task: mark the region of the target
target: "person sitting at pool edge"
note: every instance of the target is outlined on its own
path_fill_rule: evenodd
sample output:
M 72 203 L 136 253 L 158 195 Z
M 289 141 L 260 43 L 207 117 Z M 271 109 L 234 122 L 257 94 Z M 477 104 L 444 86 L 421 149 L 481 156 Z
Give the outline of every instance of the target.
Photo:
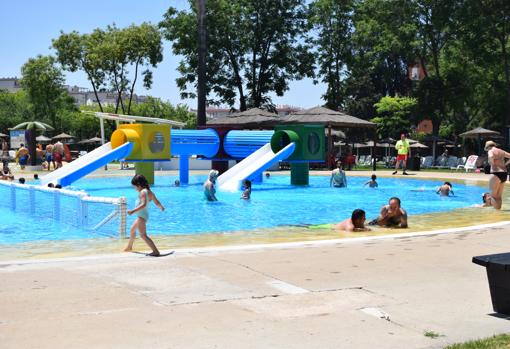
M 215 183 L 219 173 L 217 170 L 210 170 L 208 178 L 205 182 L 203 186 L 205 198 L 209 201 L 218 201 L 218 200 L 215 195 L 216 190 L 215 189 Z
M 347 187 L 347 180 L 345 172 L 343 169 L 343 166 L 341 161 L 337 161 L 337 168 L 332 171 L 330 181 L 330 186 L 336 187 L 338 188 Z
M 381 208 L 380 212 L 379 217 L 370 222 L 369 225 L 377 225 L 386 227 L 403 228 L 408 228 L 407 219 L 407 213 L 401 206 L 401 200 L 397 197 L 393 197 L 389 199 L 389 203 Z
M 349 232 L 356 231 L 370 231 L 370 229 L 364 226 L 366 219 L 365 211 L 361 209 L 356 209 L 352 212 L 351 217 L 335 225 L 335 228 Z
M 364 185 L 364 186 L 369 185 L 370 188 L 373 188 L 378 187 L 378 183 L 376 181 L 377 177 L 374 173 L 371 177 L 371 180 L 366 182 Z
M 252 191 L 251 184 L 252 184 L 250 180 L 246 179 L 243 182 L 243 187 L 242 185 L 243 191 L 241 198 L 241 199 L 248 200 L 250 199 L 251 195 L 251 189 Z
M 453 196 L 454 195 L 453 188 L 452 190 L 452 185 L 450 182 L 446 181 L 442 186 L 440 186 L 436 192 L 436 193 L 441 195 L 442 196 L 449 196 L 450 192 Z

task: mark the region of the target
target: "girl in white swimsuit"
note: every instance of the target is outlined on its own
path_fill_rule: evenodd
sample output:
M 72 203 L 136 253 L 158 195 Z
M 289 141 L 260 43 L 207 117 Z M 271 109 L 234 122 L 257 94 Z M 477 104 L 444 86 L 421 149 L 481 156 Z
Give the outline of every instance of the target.
M 164 212 L 164 208 L 155 195 L 150 189 L 147 179 L 142 175 L 135 175 L 132 180 L 131 183 L 139 193 L 139 197 L 136 202 L 136 207 L 132 210 L 128 210 L 129 216 L 136 212 L 137 217 L 132 226 L 130 232 L 130 236 L 128 244 L 124 251 L 132 251 L 133 245 L 136 235 L 136 230 L 138 230 L 141 237 L 151 249 L 153 251 L 148 255 L 153 256 L 159 256 L 160 253 L 151 238 L 146 234 L 146 224 L 149 218 L 148 207 L 151 200 Z

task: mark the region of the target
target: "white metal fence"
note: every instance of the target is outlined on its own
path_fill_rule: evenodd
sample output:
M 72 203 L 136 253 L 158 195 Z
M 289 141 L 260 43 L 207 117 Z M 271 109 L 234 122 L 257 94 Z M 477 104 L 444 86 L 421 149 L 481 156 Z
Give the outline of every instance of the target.
M 117 234 L 121 237 L 125 237 L 126 229 L 127 202 L 125 197 L 113 198 L 89 196 L 86 192 L 52 188 L 35 185 L 27 185 L 4 181 L 0 181 L 0 209 L 8 209 L 19 213 L 28 214 L 32 217 L 38 217 L 51 218 L 61 224 L 75 227 L 93 232 L 97 232 L 109 235 Z

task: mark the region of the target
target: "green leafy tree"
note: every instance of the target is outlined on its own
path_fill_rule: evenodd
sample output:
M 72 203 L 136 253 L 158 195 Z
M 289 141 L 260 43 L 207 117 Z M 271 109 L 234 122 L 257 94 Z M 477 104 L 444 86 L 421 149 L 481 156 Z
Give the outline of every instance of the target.
M 67 94 L 63 88 L 64 81 L 64 76 L 61 70 L 56 64 L 55 59 L 51 56 L 37 56 L 39 57 L 29 59 L 21 68 L 22 77 L 20 82 L 24 90 L 26 91 L 33 108 L 35 116 L 41 121 L 49 120 L 52 127 L 57 129 L 60 125 L 57 119 L 57 110 L 64 105 L 69 104 L 66 98 Z
M 321 79 L 321 81 L 327 84 L 327 89 L 325 93 L 322 97 L 326 102 L 326 106 L 331 109 L 338 110 L 344 107 L 345 84 L 344 80 L 346 65 L 351 58 L 351 33 L 352 23 L 353 1 L 349 0 L 317 0 L 310 5 L 310 23 L 313 29 L 309 42 L 315 47 L 318 65 L 318 70 L 317 74 Z
M 104 112 L 104 109 L 97 92 L 103 89 L 117 93 L 117 100 L 114 111 L 116 113 L 121 109 L 123 113 L 130 113 L 135 87 L 139 77 L 143 77 L 143 86 L 149 90 L 152 85 L 152 69 L 163 60 L 162 49 L 162 37 L 157 27 L 148 23 L 143 23 L 138 26 L 134 25 L 121 29 L 112 24 L 105 29 L 97 28 L 90 34 L 80 34 L 74 31 L 68 34 L 62 32 L 59 38 L 53 40 L 53 46 L 57 53 L 58 60 L 66 70 L 73 72 L 83 70 L 86 74 L 93 88 L 100 110 Z M 127 107 L 123 99 L 127 95 Z
M 510 2 L 503 0 L 466 0 L 460 14 L 463 24 L 460 38 L 465 45 L 466 49 L 464 53 L 484 71 L 481 82 L 488 89 L 479 91 L 482 95 L 487 91 L 486 98 L 487 104 L 485 108 L 486 116 L 480 116 L 480 121 L 488 126 L 492 124 L 501 129 L 503 134 L 508 138 L 506 126 L 510 124 L 510 49 L 509 45 L 510 37 Z
M 208 36 L 207 84 L 206 89 L 210 104 L 225 103 L 233 107 L 238 99 L 241 110 L 271 104 L 270 93 L 281 96 L 288 90 L 290 81 L 313 76 L 313 57 L 304 41 L 304 35 L 308 30 L 306 5 L 303 0 L 274 1 L 270 0 L 257 1 L 253 0 L 212 0 L 207 2 L 207 14 Z M 197 52 L 197 10 L 195 1 L 190 1 L 190 11 L 179 11 L 170 7 L 160 25 L 163 29 L 165 38 L 172 41 L 173 52 L 184 57 L 178 68 L 181 75 L 177 80 L 183 98 L 196 98 Z
M 60 36 L 56 39 L 52 40 L 52 45 L 56 52 L 57 61 L 61 64 L 64 69 L 71 72 L 84 71 L 92 87 L 100 110 L 103 112 L 104 110 L 98 94 L 105 81 L 105 73 L 101 66 L 103 62 L 101 58 L 102 55 L 98 48 L 100 44 L 104 39 L 102 32 L 96 31 L 91 34 L 81 34 L 75 30 L 69 33 L 61 32 Z
M 417 102 L 416 99 L 408 97 L 384 97 L 375 105 L 377 116 L 371 120 L 373 122 L 377 124 L 377 130 L 379 138 L 391 137 L 397 139 L 399 138 L 399 134 L 410 130 L 411 122 L 415 116 L 415 110 Z
M 0 132 L 3 133 L 8 134 L 8 129 L 24 121 L 34 119 L 33 109 L 26 92 L 22 90 L 15 93 L 11 93 L 6 90 L 0 90 Z

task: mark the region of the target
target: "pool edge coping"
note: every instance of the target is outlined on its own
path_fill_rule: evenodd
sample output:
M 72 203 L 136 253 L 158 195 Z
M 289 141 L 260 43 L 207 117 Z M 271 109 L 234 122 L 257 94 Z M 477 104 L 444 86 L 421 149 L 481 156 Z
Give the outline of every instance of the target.
M 411 232 L 373 236 L 365 236 L 346 238 L 320 240 L 302 241 L 256 244 L 235 245 L 225 246 L 215 246 L 188 248 L 181 248 L 166 250 L 160 252 L 164 254 L 174 251 L 173 256 L 178 255 L 189 255 L 226 252 L 266 250 L 285 248 L 311 247 L 326 246 L 338 244 L 351 244 L 372 241 L 428 236 L 462 232 L 508 225 L 510 221 L 503 221 L 499 222 L 463 227 L 449 228 L 429 231 Z M 116 253 L 100 254 L 84 256 L 62 257 L 38 259 L 20 259 L 0 261 L 0 266 L 38 264 L 98 260 L 132 258 L 143 259 L 147 260 L 143 254 L 123 253 Z

